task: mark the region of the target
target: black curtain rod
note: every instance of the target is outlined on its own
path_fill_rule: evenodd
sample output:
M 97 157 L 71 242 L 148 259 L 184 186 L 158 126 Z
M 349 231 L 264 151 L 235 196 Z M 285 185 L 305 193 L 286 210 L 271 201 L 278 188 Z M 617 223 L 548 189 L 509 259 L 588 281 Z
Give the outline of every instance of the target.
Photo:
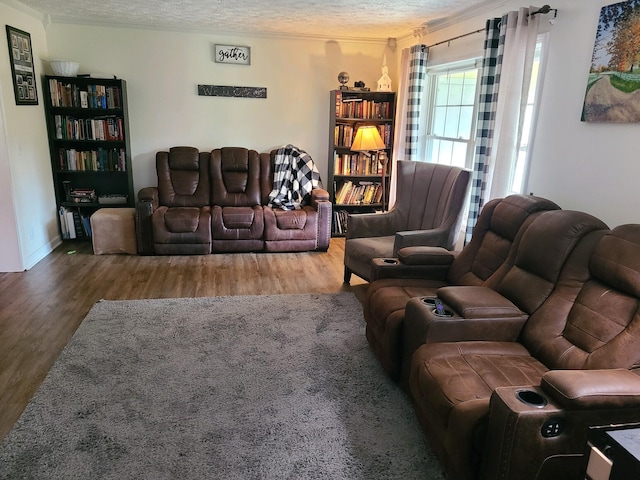
M 479 29 L 475 31 L 470 32 L 445 40 L 436 43 L 428 46 L 427 48 L 430 48 L 446 43 L 462 38 L 482 32 L 485 32 L 486 30 L 484 27 L 483 29 Z
M 538 14 L 547 14 L 553 11 L 554 13 L 554 19 L 557 15 L 557 9 L 553 8 L 552 8 L 548 5 L 544 5 L 536 11 L 531 13 L 530 12 L 530 16 L 534 16 Z
M 479 29 L 474 31 L 463 34 L 435 43 L 431 45 L 427 46 L 427 48 L 431 48 L 443 44 L 448 43 L 455 40 L 486 31 L 484 27 L 483 29 Z M 530 16 L 534 16 L 538 14 L 547 14 L 553 11 L 554 13 L 554 19 L 557 15 L 557 9 L 552 8 L 548 5 L 544 5 L 536 11 L 529 14 Z

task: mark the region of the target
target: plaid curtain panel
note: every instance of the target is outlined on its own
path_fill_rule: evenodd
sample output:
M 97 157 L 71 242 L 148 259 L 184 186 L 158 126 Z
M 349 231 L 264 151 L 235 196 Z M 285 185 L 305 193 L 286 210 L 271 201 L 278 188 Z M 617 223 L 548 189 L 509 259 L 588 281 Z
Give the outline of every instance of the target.
M 506 27 L 506 16 L 503 21 L 500 17 L 487 20 L 480 85 L 475 152 L 471 183 L 471 191 L 469 212 L 466 232 L 465 243 L 469 242 L 478 217 L 486 198 L 488 174 L 492 148 L 499 86 Z M 500 28 L 504 25 L 502 33 Z
M 410 58 L 410 66 L 409 79 L 407 91 L 407 104 L 404 160 L 421 160 L 418 157 L 418 147 L 420 127 L 420 109 L 426 82 L 426 76 L 428 52 L 428 46 L 420 44 L 411 47 Z

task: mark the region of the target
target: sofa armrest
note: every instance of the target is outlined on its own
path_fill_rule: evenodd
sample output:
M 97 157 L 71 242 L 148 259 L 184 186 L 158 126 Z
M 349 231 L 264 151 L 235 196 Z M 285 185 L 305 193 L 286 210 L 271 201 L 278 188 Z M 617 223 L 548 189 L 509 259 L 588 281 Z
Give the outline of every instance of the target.
M 543 375 L 541 383 L 542 389 L 563 408 L 574 410 L 579 409 L 640 408 L 640 376 L 632 371 L 624 369 L 604 369 L 602 370 L 552 370 Z
M 347 240 L 353 238 L 376 237 L 394 235 L 397 230 L 395 226 L 395 220 L 396 214 L 394 209 L 389 211 L 381 213 L 369 213 L 349 214 L 348 219 L 346 237 Z
M 312 190 L 311 197 L 310 206 L 316 210 L 318 214 L 317 224 L 316 245 L 316 250 L 321 251 L 326 251 L 329 247 L 331 236 L 332 210 L 332 204 L 330 201 L 329 193 L 323 189 L 317 188 Z
M 136 236 L 138 253 L 144 255 L 151 255 L 155 253 L 153 238 L 152 219 L 153 212 L 158 208 L 159 202 L 158 189 L 155 187 L 148 187 L 141 189 L 138 193 L 138 200 L 136 204 L 135 220 L 136 226 Z
M 466 319 L 497 318 L 528 318 L 527 314 L 521 310 L 509 300 L 490 288 L 482 286 L 449 286 L 438 289 L 438 296 L 441 300 L 452 308 L 457 314 Z
M 330 197 L 328 191 L 324 189 L 320 188 L 313 188 L 310 194 L 311 198 L 311 205 L 317 204 L 318 202 L 325 201 L 330 201 Z
M 396 232 L 394 243 L 394 255 L 397 255 L 400 249 L 405 247 L 422 246 L 442 246 L 448 243 L 449 229 L 436 228 L 438 229 L 404 231 Z
M 454 253 L 441 247 L 434 247 L 419 246 L 415 247 L 407 247 L 400 250 L 397 258 L 374 258 L 372 262 L 370 274 L 370 282 L 384 278 L 416 278 L 432 280 L 437 280 L 445 282 L 450 266 L 455 257 Z
M 157 187 L 146 187 L 139 190 L 138 195 L 138 201 L 147 202 L 151 202 L 153 211 L 157 208 L 159 204 L 159 195 Z
M 424 246 L 414 246 L 402 248 L 398 252 L 398 260 L 405 265 L 417 266 L 428 265 L 451 265 L 451 264 L 455 258 L 455 253 L 448 250 L 442 247 Z

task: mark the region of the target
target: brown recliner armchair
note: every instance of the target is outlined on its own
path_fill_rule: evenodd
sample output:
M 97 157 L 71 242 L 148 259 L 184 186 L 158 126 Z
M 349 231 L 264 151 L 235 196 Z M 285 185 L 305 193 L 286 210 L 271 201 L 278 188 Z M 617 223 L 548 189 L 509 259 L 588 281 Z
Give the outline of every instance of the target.
M 211 211 L 212 225 L 212 250 L 228 252 L 259 251 L 263 249 L 264 217 L 261 199 L 260 181 L 261 177 L 261 155 L 269 160 L 269 154 L 260 154 L 256 151 L 238 147 L 226 147 L 212 150 L 210 158 L 212 201 Z
M 194 147 L 172 147 L 169 152 L 158 152 L 156 156 L 156 168 L 158 179 L 158 186 L 144 188 L 139 191 L 136 213 L 138 236 L 138 252 L 142 254 L 206 254 L 211 252 L 211 210 L 209 204 L 210 191 L 209 184 L 209 154 L 200 152 Z
M 387 276 L 371 283 L 367 289 L 364 310 L 367 339 L 378 359 L 387 373 L 395 380 L 399 378 L 403 347 L 403 325 L 406 304 L 414 297 L 435 295 L 438 288 L 448 285 L 481 285 L 496 288 L 513 263 L 520 237 L 534 218 L 542 212 L 560 209 L 558 205 L 546 199 L 529 195 L 514 195 L 501 199 L 494 199 L 487 203 L 482 210 L 470 241 L 457 255 L 442 248 L 422 247 L 408 247 L 401 250 L 398 258 L 387 264 L 384 259 L 375 259 L 372 273 L 376 276 Z
M 368 281 L 370 277 L 371 261 L 377 257 L 393 257 L 403 247 L 419 245 L 438 246 L 449 250 L 453 248 L 457 240 L 464 206 L 470 181 L 470 172 L 460 168 L 424 162 L 397 161 L 397 200 L 390 211 L 377 214 L 353 214 L 348 216 L 344 258 L 344 282 L 349 283 L 352 272 Z
M 502 325 L 496 325 L 492 339 L 485 337 L 483 341 L 440 342 L 423 344 L 411 357 L 410 387 L 418 416 L 428 432 L 432 445 L 452 479 L 479 479 L 532 480 L 577 479 L 584 474 L 586 442 L 590 427 L 638 422 L 640 409 L 640 225 L 623 225 L 605 234 L 586 237 L 567 261 L 555 289 L 539 309 L 528 319 L 518 336 L 506 335 Z M 406 333 L 424 334 L 426 316 L 415 326 L 412 310 L 408 306 L 405 324 Z M 451 322 L 457 336 L 464 329 L 475 329 L 481 321 Z M 443 323 L 441 333 L 448 328 Z

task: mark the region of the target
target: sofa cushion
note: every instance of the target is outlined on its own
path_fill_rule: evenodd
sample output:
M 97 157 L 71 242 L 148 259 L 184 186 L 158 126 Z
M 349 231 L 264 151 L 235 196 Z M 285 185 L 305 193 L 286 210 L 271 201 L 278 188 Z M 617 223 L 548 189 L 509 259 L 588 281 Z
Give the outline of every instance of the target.
M 279 210 L 275 209 L 273 212 L 275 216 L 277 228 L 283 230 L 289 230 L 293 229 L 298 230 L 302 230 L 305 226 L 307 222 L 307 212 L 304 210 L 293 210 L 289 211 Z
M 211 253 L 211 220 L 210 207 L 197 208 L 193 207 L 171 207 L 161 206 L 153 212 L 152 217 L 154 250 L 156 254 L 204 254 Z
M 209 170 L 211 181 L 211 205 L 240 207 L 250 207 L 261 205 L 261 197 L 260 186 L 261 172 L 260 155 L 257 151 L 236 147 L 226 147 L 219 149 L 215 149 L 211 152 Z
M 531 356 L 523 346 L 514 342 L 453 342 L 428 344 L 421 347 L 414 353 L 411 371 L 411 390 L 414 396 L 425 398 L 440 417 L 447 418 L 452 407 L 462 402 L 484 398 L 488 401 L 494 389 L 503 386 L 538 385 L 543 375 L 548 369 L 542 364 Z
M 209 170 L 208 155 L 199 153 L 197 149 L 190 147 L 174 147 L 168 152 L 157 152 L 156 157 L 156 168 L 158 180 L 158 200 L 160 205 L 171 207 L 201 207 L 208 206 L 210 193 L 208 174 Z
M 224 227 L 228 229 L 250 229 L 255 220 L 255 212 L 253 208 L 247 207 L 224 207 L 222 210 L 222 219 Z
M 191 147 L 171 147 L 169 154 L 169 167 L 171 170 L 194 171 L 198 171 L 200 163 L 200 154 L 197 148 Z
M 195 232 L 198 228 L 200 216 L 200 209 L 193 207 L 175 207 L 166 210 L 164 214 L 164 224 L 168 231 L 174 233 Z

